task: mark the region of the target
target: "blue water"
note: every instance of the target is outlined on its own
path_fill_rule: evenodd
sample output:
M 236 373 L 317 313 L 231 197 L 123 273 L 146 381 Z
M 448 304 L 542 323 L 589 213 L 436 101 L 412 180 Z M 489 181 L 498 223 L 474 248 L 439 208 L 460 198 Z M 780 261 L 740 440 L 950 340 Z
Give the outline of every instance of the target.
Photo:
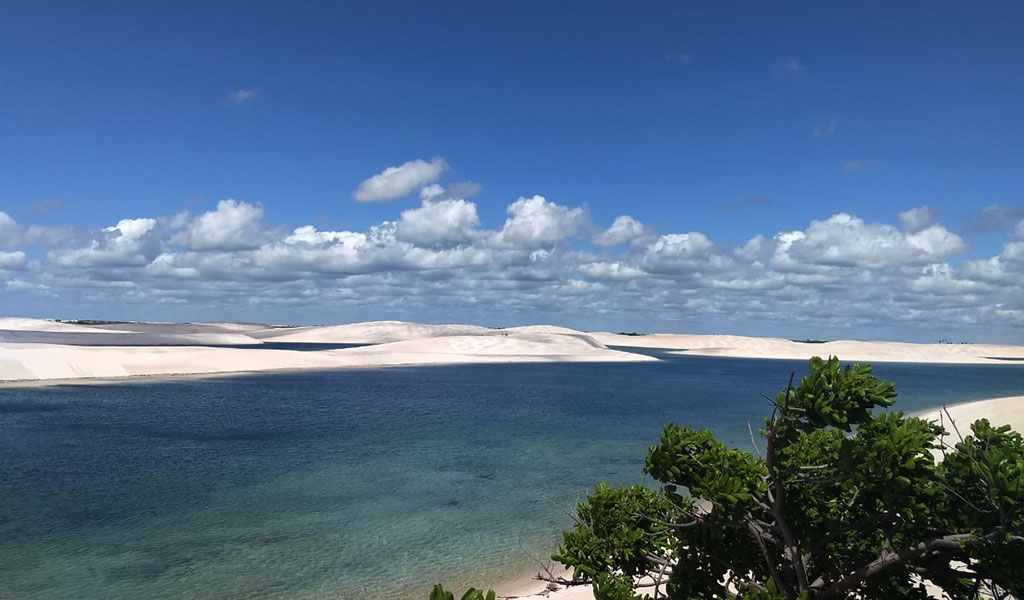
M 639 482 L 645 452 L 666 420 L 712 428 L 728 443 L 748 448 L 747 419 L 758 425 L 767 411 L 761 392 L 772 395 L 784 386 L 790 371 L 805 371 L 803 362 L 667 356 L 658 363 L 496 365 L 327 371 L 68 386 L 0 388 L 0 599 L 317 598 L 374 599 L 423 598 L 433 582 L 484 584 L 531 569 L 533 556 L 547 557 L 570 522 L 565 513 L 596 481 Z M 875 373 L 898 383 L 899 408 L 909 411 L 971 399 L 1024 394 L 1024 365 L 975 366 L 878 364 Z

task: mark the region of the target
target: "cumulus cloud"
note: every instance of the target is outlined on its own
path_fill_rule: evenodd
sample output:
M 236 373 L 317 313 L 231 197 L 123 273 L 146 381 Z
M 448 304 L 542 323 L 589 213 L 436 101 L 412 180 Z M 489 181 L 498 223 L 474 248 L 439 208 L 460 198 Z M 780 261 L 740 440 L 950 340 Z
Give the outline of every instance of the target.
M 288 314 L 320 319 L 393 318 L 489 322 L 496 313 L 511 321 L 564 321 L 563 315 L 579 315 L 579 326 L 605 327 L 624 322 L 655 329 L 774 327 L 776 334 L 844 326 L 871 335 L 871 327 L 961 327 L 963 331 L 1002 332 L 1024 311 L 1024 224 L 1016 224 L 994 255 L 970 248 L 925 206 L 900 212 L 898 222 L 870 222 L 847 212 L 758 234 L 747 240 L 713 239 L 701 231 L 654 234 L 637 219 L 622 214 L 606 230 L 595 229 L 584 207 L 563 205 L 541 196 L 521 197 L 507 206 L 507 218 L 491 223 L 455 186 L 420 185 L 420 205 L 366 227 L 334 230 L 305 225 L 285 229 L 265 223 L 262 206 L 226 199 L 213 210 L 199 215 L 135 216 L 97 230 L 27 226 L 0 212 L 0 282 L 13 307 L 35 306 L 36 301 L 75 312 L 114 305 L 131 319 L 133 308 L 173 304 L 188 308 L 197 320 L 215 311 L 230 318 L 288 320 Z M 46 250 L 40 253 L 25 243 L 31 238 Z
M 898 216 L 901 228 L 905 231 L 911 233 L 915 233 L 929 227 L 934 224 L 937 213 L 933 208 L 923 206 L 899 212 Z
M 21 240 L 22 229 L 15 220 L 4 211 L 0 211 L 0 248 L 13 247 L 18 244 Z
M 0 250 L 32 246 L 40 246 L 47 247 L 58 246 L 69 243 L 82 233 L 73 228 L 31 225 L 27 227 L 22 226 L 6 213 L 0 210 Z
M 24 268 L 27 263 L 27 255 L 22 251 L 18 251 L 8 252 L 0 251 L 0 270 L 19 270 Z
M 521 197 L 508 207 L 507 211 L 510 216 L 506 221 L 498 237 L 501 242 L 513 246 L 527 248 L 537 248 L 562 241 L 576 233 L 588 221 L 583 208 L 570 208 L 550 202 L 542 196 L 536 195 L 529 198 Z
M 965 229 L 973 233 L 1004 233 L 1012 230 L 1016 225 L 1024 220 L 1024 209 L 1014 206 L 992 204 L 984 207 L 978 214 L 965 217 Z
M 420 191 L 420 196 L 421 200 L 431 200 L 438 201 L 452 199 L 467 199 L 479 193 L 483 188 L 480 184 L 470 181 L 456 182 L 450 184 L 446 187 L 438 184 L 433 184 L 423 187 Z
M 1000 255 L 1000 259 L 1004 261 L 1020 263 L 1020 267 L 1024 267 L 1024 225 L 1024 221 L 1021 221 L 1010 235 L 1009 240 L 1004 247 Z M 1024 272 L 1024 268 L 1019 269 Z
M 348 244 L 365 243 L 365 235 L 349 231 L 320 231 L 314 226 L 308 225 L 297 228 L 288 236 L 283 239 L 284 243 L 289 244 L 297 244 L 320 245 L 333 243 Z
M 57 297 L 57 294 L 53 293 L 48 285 L 30 282 L 19 279 L 6 280 L 4 288 L 7 292 L 25 294 L 30 296 Z
M 157 220 L 152 218 L 138 218 L 136 219 L 123 219 L 113 226 L 105 228 L 95 234 L 86 246 L 51 250 L 48 254 L 48 259 L 53 263 L 62 267 L 74 268 L 91 267 L 113 267 L 144 266 L 155 254 L 158 248 L 156 240 L 148 239 L 148 235 L 157 224 Z
M 403 211 L 397 224 L 396 233 L 397 239 L 419 245 L 429 245 L 442 242 L 465 242 L 472 238 L 475 229 L 480 223 L 475 204 L 462 199 L 445 199 L 441 200 L 424 200 L 420 208 Z
M 647 228 L 640 222 L 628 215 L 623 215 L 616 218 L 610 227 L 596 235 L 594 239 L 594 243 L 604 246 L 616 246 L 629 243 L 647 234 Z
M 448 167 L 447 163 L 440 157 L 436 157 L 428 162 L 418 158 L 396 166 L 388 167 L 381 172 L 362 181 L 353 193 L 354 200 L 361 202 L 387 201 L 406 196 L 418 188 L 434 183 Z
M 256 248 L 267 239 L 268 233 L 262 223 L 264 211 L 262 205 L 255 205 L 230 199 L 219 201 L 216 210 L 201 214 L 193 219 L 184 231 L 180 232 L 170 240 L 171 244 L 184 246 L 192 250 L 202 251 L 221 250 L 240 250 Z
M 854 216 L 846 213 L 839 213 L 823 221 L 812 221 L 806 230 L 780 234 L 779 245 L 782 254 L 798 263 L 859 267 L 864 268 L 902 264 L 917 264 L 933 262 L 964 250 L 966 246 L 957 235 L 940 226 L 934 225 L 911 234 L 905 234 L 892 225 L 877 223 L 869 224 Z
M 646 275 L 642 270 L 619 261 L 613 262 L 595 262 L 583 264 L 579 266 L 578 271 L 583 274 L 593 279 L 632 279 Z

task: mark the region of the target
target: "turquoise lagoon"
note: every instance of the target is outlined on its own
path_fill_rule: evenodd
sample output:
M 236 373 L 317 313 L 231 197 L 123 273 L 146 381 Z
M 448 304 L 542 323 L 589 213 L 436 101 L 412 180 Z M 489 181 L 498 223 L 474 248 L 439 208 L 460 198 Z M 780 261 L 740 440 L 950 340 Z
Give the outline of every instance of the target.
M 790 371 L 805 372 L 804 362 L 665 356 L 661 362 L 626 364 L 534 364 L 338 370 L 81 385 L 0 388 L 0 597 L 19 600 L 220 598 L 231 599 L 423 599 L 434 582 L 484 584 L 531 570 L 534 557 L 547 558 L 570 522 L 565 513 L 598 481 L 639 482 L 646 450 L 666 421 L 713 428 L 722 439 L 738 447 L 749 447 L 747 420 L 757 427 L 768 409 L 761 393 L 773 394 L 784 386 Z M 876 375 L 898 382 L 898 407 L 908 412 L 965 400 L 1024 394 L 1024 365 L 939 365 L 875 364 Z

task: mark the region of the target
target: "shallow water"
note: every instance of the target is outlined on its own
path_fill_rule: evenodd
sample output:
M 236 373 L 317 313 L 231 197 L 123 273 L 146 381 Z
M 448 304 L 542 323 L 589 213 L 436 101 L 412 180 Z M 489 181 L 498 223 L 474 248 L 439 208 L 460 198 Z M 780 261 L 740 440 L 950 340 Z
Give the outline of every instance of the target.
M 758 425 L 767 411 L 760 393 L 775 394 L 804 362 L 671 356 L 659 363 L 487 365 L 345 370 L 71 386 L 0 388 L 0 598 L 37 599 L 233 598 L 425 598 L 433 582 L 483 584 L 530 569 L 532 555 L 549 556 L 570 519 L 564 514 L 596 481 L 639 482 L 645 452 L 666 420 L 712 428 L 728 443 L 748 448 L 747 419 Z M 1017 365 L 928 365 L 876 364 L 877 375 L 898 382 L 899 407 L 910 412 L 945 403 L 1024 393 L 1024 367 Z

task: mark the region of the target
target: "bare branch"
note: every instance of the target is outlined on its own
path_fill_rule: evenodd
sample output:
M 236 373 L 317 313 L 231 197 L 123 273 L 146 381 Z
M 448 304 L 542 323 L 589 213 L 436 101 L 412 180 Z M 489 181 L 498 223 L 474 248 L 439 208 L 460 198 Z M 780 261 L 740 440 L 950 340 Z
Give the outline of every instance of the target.
M 957 534 L 945 536 L 911 546 L 894 553 L 885 553 L 866 565 L 848 574 L 831 586 L 825 587 L 825 582 L 820 579 L 815 581 L 812 587 L 823 588 L 817 598 L 821 600 L 829 600 L 847 597 L 845 593 L 852 588 L 888 569 L 925 555 L 936 550 L 958 551 L 966 547 L 1005 535 L 1005 529 L 999 528 L 984 536 L 976 536 L 972 534 Z

